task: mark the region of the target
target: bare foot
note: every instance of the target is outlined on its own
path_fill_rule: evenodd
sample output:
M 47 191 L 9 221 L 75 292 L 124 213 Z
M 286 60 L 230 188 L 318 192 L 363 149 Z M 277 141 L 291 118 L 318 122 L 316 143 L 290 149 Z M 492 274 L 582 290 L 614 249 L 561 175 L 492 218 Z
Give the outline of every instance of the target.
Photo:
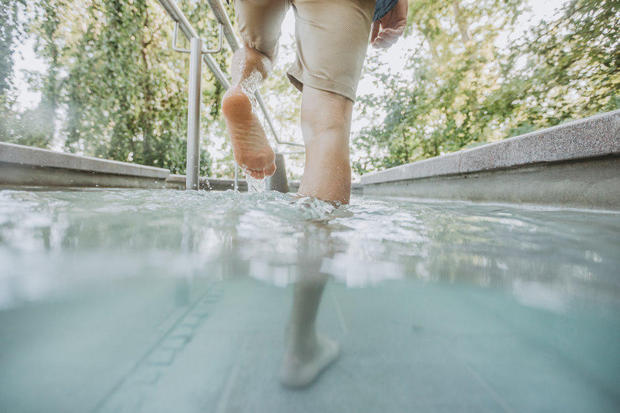
M 267 140 L 263 129 L 257 116 L 253 112 L 250 100 L 239 85 L 228 90 L 223 98 L 222 109 L 232 144 L 235 159 L 242 168 L 247 169 L 252 177 L 259 179 L 273 175 L 276 169 L 275 162 L 275 155 Z
M 337 342 L 331 340 L 326 337 L 319 335 L 311 346 L 304 351 L 287 350 L 280 372 L 280 381 L 284 386 L 294 388 L 299 388 L 307 386 L 313 382 L 330 364 L 336 360 L 340 352 L 340 348 Z

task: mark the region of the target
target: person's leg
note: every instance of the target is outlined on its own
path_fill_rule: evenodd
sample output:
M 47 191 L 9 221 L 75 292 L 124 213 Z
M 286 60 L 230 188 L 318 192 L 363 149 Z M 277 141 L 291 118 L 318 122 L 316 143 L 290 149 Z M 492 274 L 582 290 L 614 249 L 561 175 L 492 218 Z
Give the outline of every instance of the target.
M 260 62 L 265 58 L 251 48 L 245 47 L 237 51 L 233 59 L 233 74 L 236 69 L 239 76 L 233 76 L 233 83 L 230 88 L 225 94 L 222 101 L 222 110 L 232 144 L 235 161 L 254 178 L 261 179 L 267 176 L 271 176 L 275 171 L 275 155 L 267 140 L 266 136 L 261 124 L 252 107 L 251 97 L 259 83 L 263 78 L 258 68 L 263 68 L 267 65 Z M 249 76 L 244 75 L 249 72 Z M 249 83 L 249 87 L 244 86 Z
M 298 192 L 303 195 L 311 196 L 328 201 L 334 201 L 345 204 L 349 202 L 351 183 L 351 172 L 349 156 L 349 137 L 353 102 L 339 94 L 321 90 L 305 85 L 303 89 L 301 115 L 301 126 L 306 148 L 306 161 L 302 181 Z
M 304 387 L 312 383 L 326 367 L 330 365 L 339 355 L 339 347 L 338 343 L 316 332 L 316 318 L 321 298 L 326 282 L 325 276 L 299 280 L 294 287 L 293 306 L 290 321 L 286 331 L 286 348 L 280 372 L 280 382 L 287 387 Z
M 335 2 L 331 0 L 296 0 L 294 4 L 296 15 L 297 61 L 288 73 L 289 79 L 302 93 L 301 126 L 306 148 L 306 162 L 298 194 L 347 204 L 350 198 L 351 174 L 349 155 L 349 138 L 353 101 L 367 46 L 374 0 L 356 0 Z M 291 319 L 287 332 L 288 341 L 280 378 L 284 385 L 296 387 L 309 385 L 339 354 L 338 343 L 316 333 L 316 318 L 326 279 L 320 272 L 321 255 L 314 265 L 303 265 L 307 274 L 296 284 Z M 310 242 L 301 249 L 310 254 L 321 247 Z M 320 237 L 315 241 L 324 246 Z M 306 239 L 311 241 L 311 234 L 307 234 Z
M 231 68 L 232 76 L 232 85 L 223 97 L 222 110 L 231 139 L 235 160 L 255 178 L 261 179 L 266 176 L 271 176 L 275 171 L 275 155 L 266 138 L 265 133 L 252 107 L 253 94 L 270 72 L 272 61 L 275 57 L 281 24 L 289 4 L 287 0 L 236 0 L 235 6 L 244 45 L 234 54 Z
M 289 78 L 295 87 L 302 91 L 302 130 L 306 146 L 306 165 L 299 193 L 328 201 L 349 203 L 350 187 L 349 137 L 352 107 L 367 48 L 375 0 L 297 0 L 293 3 L 296 17 L 297 60 L 288 72 Z

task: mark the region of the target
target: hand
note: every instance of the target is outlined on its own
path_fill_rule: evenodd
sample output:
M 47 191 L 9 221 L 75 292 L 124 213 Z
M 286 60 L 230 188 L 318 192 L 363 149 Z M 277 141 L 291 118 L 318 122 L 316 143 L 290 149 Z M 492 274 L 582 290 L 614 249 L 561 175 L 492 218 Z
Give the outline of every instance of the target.
M 408 4 L 408 0 L 399 0 L 397 3 L 385 16 L 378 20 L 373 22 L 371 33 L 371 46 L 378 48 L 388 48 L 396 42 L 403 33 L 407 22 Z

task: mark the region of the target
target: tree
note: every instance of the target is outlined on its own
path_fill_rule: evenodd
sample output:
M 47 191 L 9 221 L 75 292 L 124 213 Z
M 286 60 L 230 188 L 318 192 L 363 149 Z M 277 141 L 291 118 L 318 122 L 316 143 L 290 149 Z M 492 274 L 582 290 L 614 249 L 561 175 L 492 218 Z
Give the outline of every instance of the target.
M 173 23 L 154 0 L 90 0 L 86 2 L 75 0 L 39 0 L 29 4 L 27 29 L 29 34 L 37 39 L 36 52 L 48 65 L 44 74 L 30 73 L 31 86 L 42 93 L 41 103 L 35 108 L 17 114 L 6 104 L 1 113 L 11 127 L 11 133 L 4 134 L 2 140 L 48 148 L 55 135 L 67 151 L 106 158 L 168 168 L 175 173 L 185 173 L 187 90 L 187 58 L 170 50 L 170 31 Z M 205 75 L 203 100 L 216 109 L 222 91 L 209 76 Z M 198 7 L 188 14 L 199 26 L 208 20 L 205 7 Z M 7 28 L 2 39 L 4 47 L 15 48 L 11 33 Z M 209 173 L 210 163 L 207 151 L 202 151 L 202 174 Z M 10 53 L 2 52 L 5 73 L 12 73 Z M 202 117 L 205 127 L 213 122 L 217 112 L 212 112 Z M 18 11 L 10 14 L 4 9 L 3 20 L 17 21 Z M 11 0 L 15 10 L 21 1 Z M 213 38 L 211 32 L 202 34 L 208 38 Z
M 20 6 L 24 6 L 24 0 L 0 0 L 0 139 L 8 140 L 12 133 L 13 125 L 13 115 L 11 109 L 12 104 L 13 78 L 13 67 L 14 65 L 13 56 L 15 45 L 15 40 L 18 36 L 21 30 L 21 26 L 18 16 Z
M 91 153 L 101 157 L 168 168 L 175 173 L 183 173 L 185 169 L 186 103 L 187 62 L 171 52 L 166 28 L 170 26 L 170 21 L 157 5 L 149 1 L 93 0 L 87 7 L 86 30 L 82 37 L 77 39 L 69 53 L 69 73 L 64 82 L 68 107 L 68 118 L 65 129 L 66 137 L 65 146 L 68 151 Z M 207 173 L 208 162 L 203 162 L 203 174 Z M 202 153 L 203 161 L 208 157 Z
M 617 0 L 572 0 L 566 4 L 560 17 L 550 22 L 543 21 L 526 36 L 524 41 L 514 45 L 504 67 L 504 76 L 509 80 L 497 96 L 497 100 L 511 101 L 514 107 L 508 107 L 509 111 L 518 121 L 509 134 L 529 131 L 537 128 L 550 126 L 572 119 L 619 108 L 620 102 L 617 92 L 620 86 L 620 8 Z M 523 65 L 518 62 L 526 59 Z
M 572 0 L 554 21 L 541 23 L 525 34 L 519 33 L 517 23 L 527 4 L 522 0 L 485 0 L 476 2 L 463 0 L 416 0 L 411 3 L 407 41 L 415 46 L 405 73 L 391 73 L 387 70 L 376 70 L 375 81 L 384 85 L 385 94 L 361 97 L 362 111 L 366 114 L 382 114 L 352 140 L 357 154 L 352 165 L 357 173 L 394 166 L 548 126 L 564 121 L 619 107 L 617 94 L 619 79 L 619 9 L 615 0 Z M 509 46 L 499 47 L 502 37 L 510 40 Z M 371 68 L 378 69 L 378 61 L 371 62 Z

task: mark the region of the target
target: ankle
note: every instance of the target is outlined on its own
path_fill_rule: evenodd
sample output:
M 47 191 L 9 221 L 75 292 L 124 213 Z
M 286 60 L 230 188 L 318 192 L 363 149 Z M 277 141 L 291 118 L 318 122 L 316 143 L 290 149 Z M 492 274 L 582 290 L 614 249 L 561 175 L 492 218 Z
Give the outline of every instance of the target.
M 267 78 L 272 66 L 271 60 L 266 56 L 254 49 L 244 46 L 235 53 L 233 57 L 231 72 L 233 77 L 233 83 L 238 84 L 243 79 L 249 76 L 254 72 L 258 72 L 261 76 L 262 79 Z
M 301 354 L 306 355 L 313 352 L 317 345 L 318 341 L 318 337 L 314 326 L 303 328 L 296 327 L 289 325 L 286 330 L 286 342 L 288 351 L 297 355 Z

